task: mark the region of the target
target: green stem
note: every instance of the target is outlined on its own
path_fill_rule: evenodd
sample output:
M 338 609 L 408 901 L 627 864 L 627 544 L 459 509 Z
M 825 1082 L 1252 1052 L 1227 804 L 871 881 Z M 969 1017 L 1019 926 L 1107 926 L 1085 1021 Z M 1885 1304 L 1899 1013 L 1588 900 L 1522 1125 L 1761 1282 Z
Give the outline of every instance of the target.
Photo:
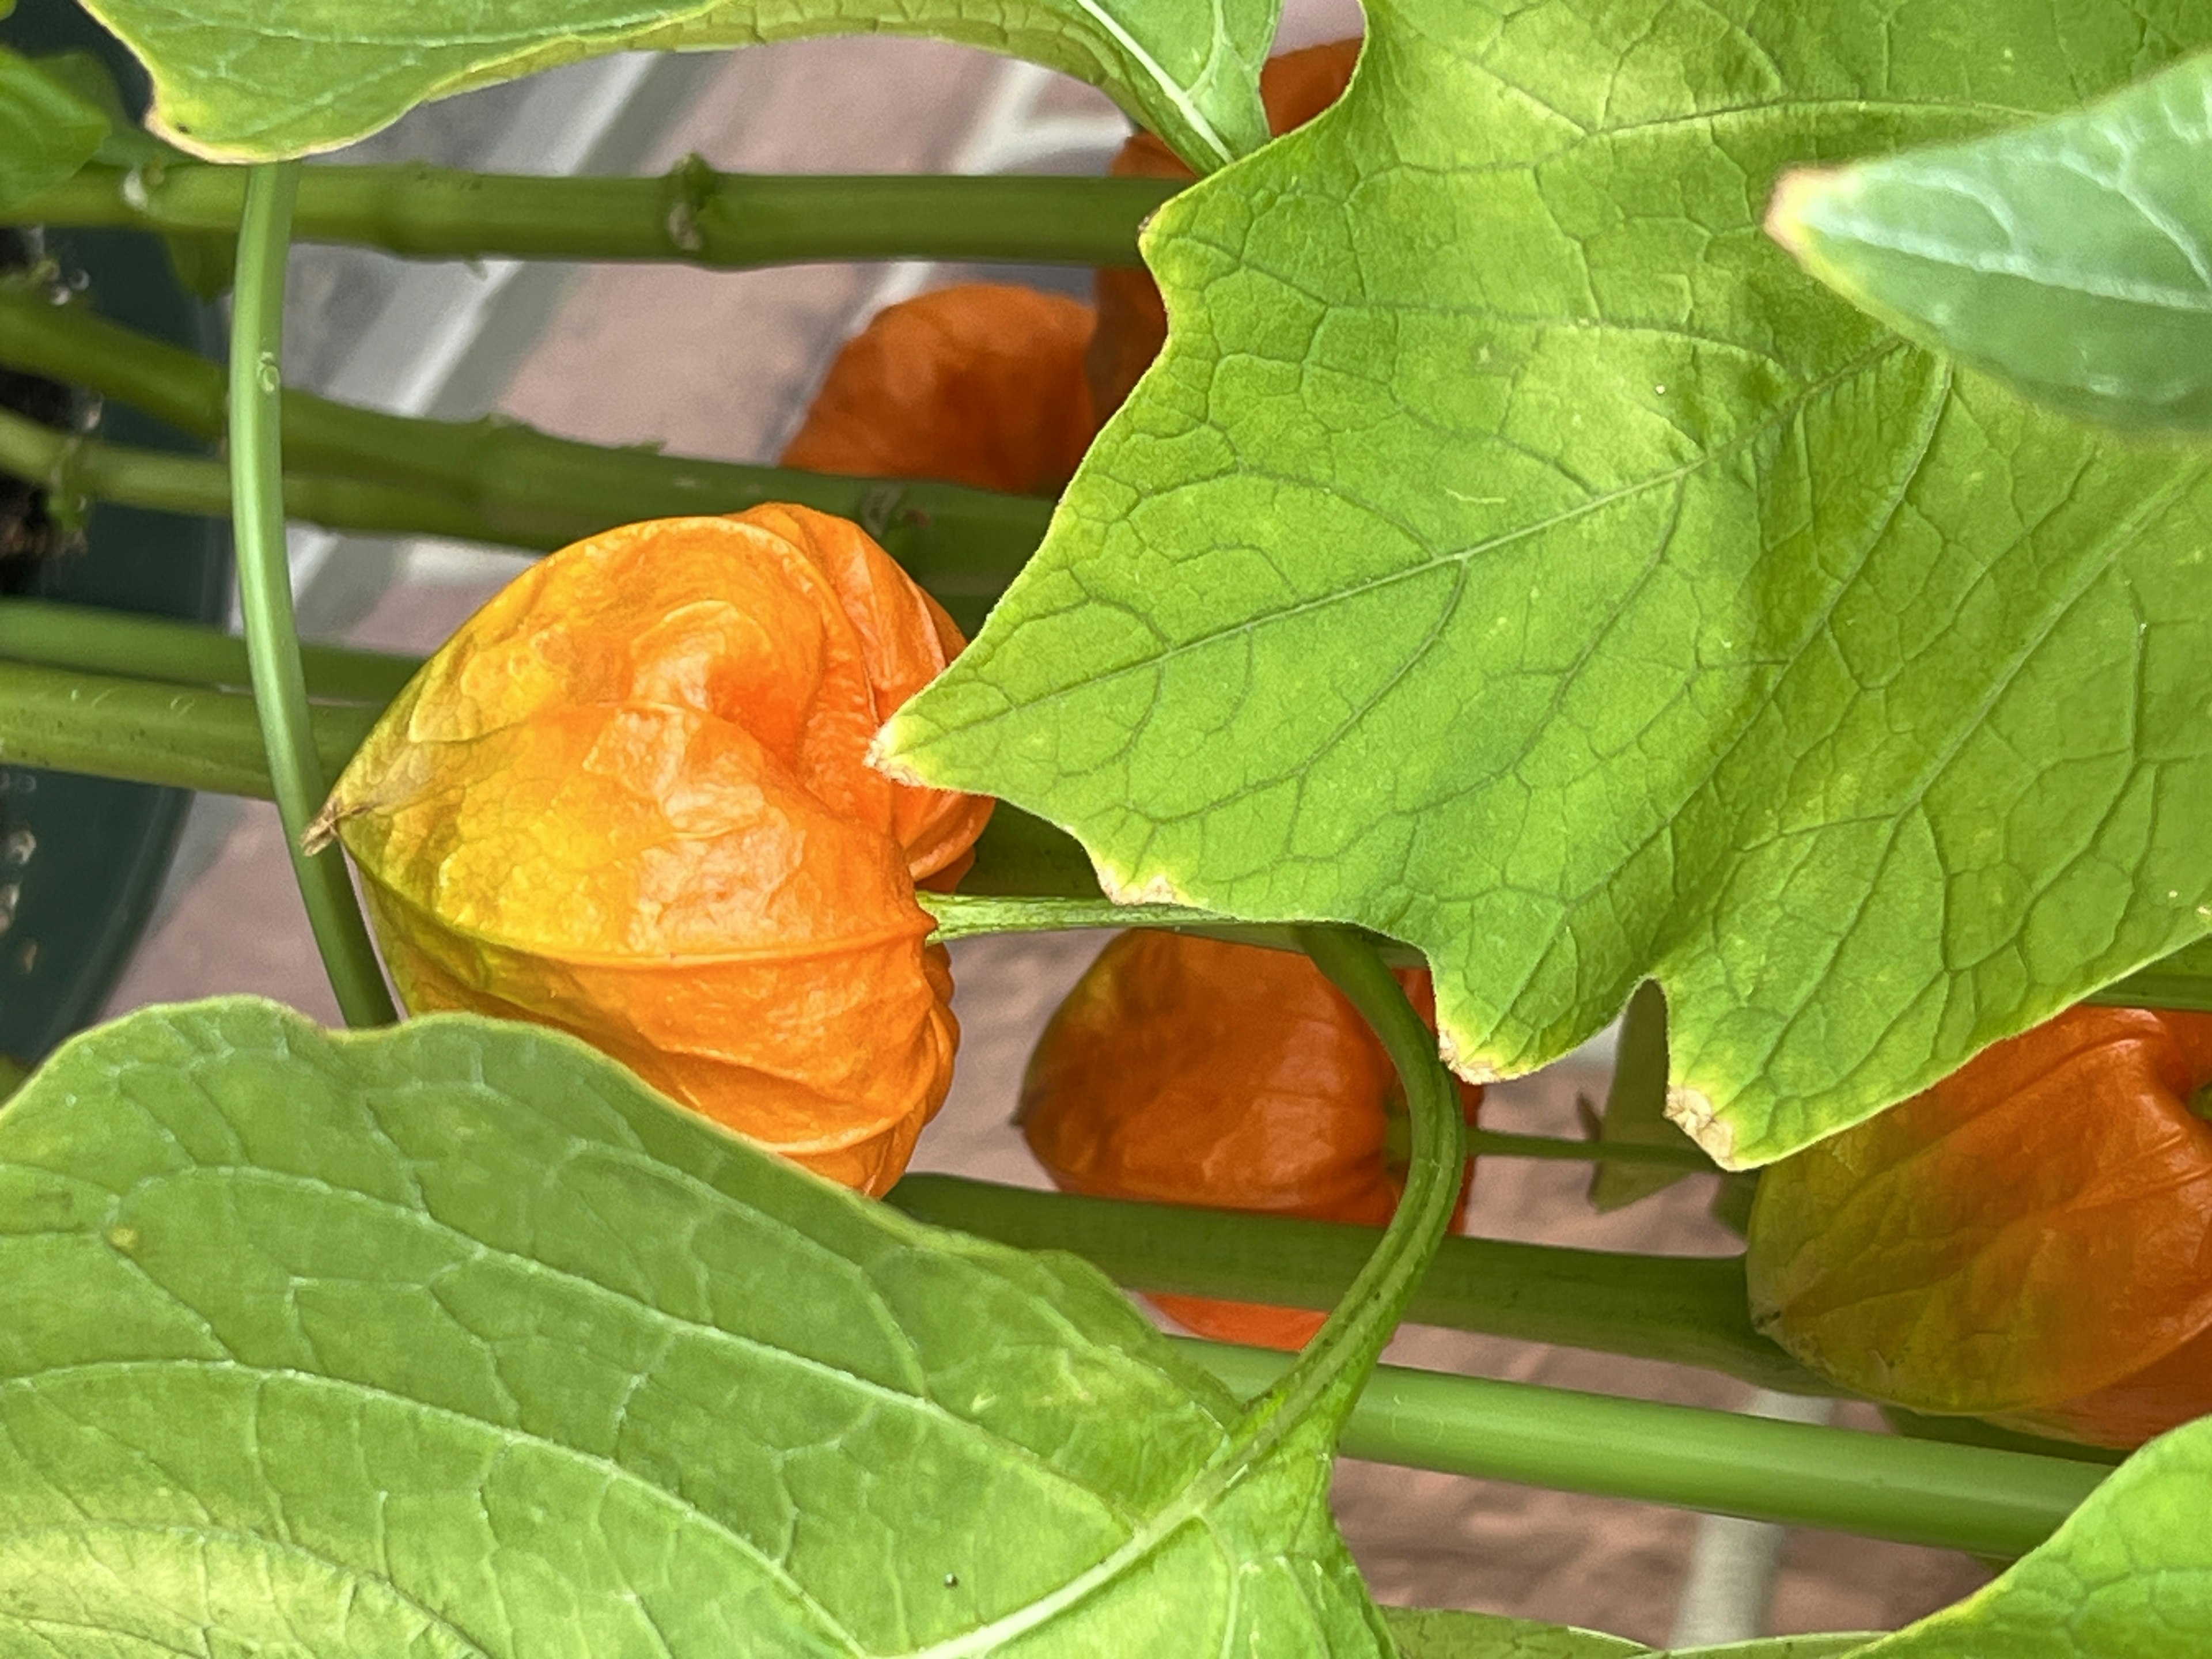
M 233 497 L 231 471 L 223 461 L 113 445 L 55 431 L 10 411 L 0 409 L 0 471 L 38 484 L 59 501 L 97 501 L 206 517 L 230 517 Z M 295 474 L 282 478 L 283 511 L 287 517 L 336 529 L 395 535 L 428 535 L 544 551 L 565 544 L 556 535 L 508 530 L 450 500 L 394 484 Z
M 1405 1185 L 1390 1222 L 1324 1323 L 1297 1358 L 1249 1407 L 1239 1435 L 1252 1459 L 1308 1421 L 1327 1425 L 1334 1438 L 1449 1230 L 1465 1163 L 1464 1129 L 1456 1085 L 1437 1056 L 1436 1042 L 1373 947 L 1347 929 L 1315 926 L 1300 929 L 1300 943 L 1318 968 L 1340 989 L 1375 1032 L 1397 1071 L 1411 1121 L 1412 1144 Z
M 1137 230 L 1185 181 L 1135 178 L 746 175 L 719 173 L 692 157 L 659 178 L 567 178 L 474 173 L 414 163 L 313 167 L 301 180 L 295 217 L 295 240 L 367 246 L 417 258 L 665 261 L 731 270 L 787 263 L 908 258 L 1138 266 Z M 245 169 L 177 161 L 131 170 L 96 165 L 14 209 L 9 222 L 28 224 L 126 227 L 171 234 L 236 230 L 245 198 Z
M 1444 1237 L 1404 1314 L 1413 1322 L 1717 1370 L 1760 1386 L 1812 1395 L 1838 1392 L 1757 1332 L 1749 1321 L 1741 1256 L 1650 1256 L 1461 1237 Z M 1064 1249 L 1083 1256 L 1118 1283 L 1135 1290 L 1257 1301 L 1322 1310 L 1334 1306 L 1375 1249 L 1377 1230 L 1352 1224 L 1034 1191 L 941 1175 L 908 1175 L 886 1200 L 919 1219 L 1026 1249 Z
M 0 597 L 0 659 L 143 680 L 157 679 L 208 688 L 250 686 L 251 673 L 245 641 L 210 627 L 165 618 L 28 599 Z M 370 703 L 380 708 L 392 699 L 422 665 L 416 658 L 303 643 L 300 652 L 310 698 Z
M 252 696 L 204 688 L 0 661 L 0 762 L 269 800 L 274 798 L 267 752 Z M 377 714 L 374 708 L 321 707 L 311 709 L 310 719 L 318 753 L 325 770 L 334 775 L 364 739 Z
M 301 838 L 327 793 L 327 778 L 316 744 L 297 637 L 285 536 L 280 403 L 283 310 L 291 210 L 301 166 L 288 162 L 253 168 L 248 178 L 240 232 L 228 376 L 229 443 L 238 579 L 252 688 L 288 851 L 325 969 L 346 1022 L 356 1028 L 390 1024 L 396 1017 L 341 854 L 335 847 L 313 855 L 303 850 Z
M 1001 590 L 1042 537 L 1051 502 L 935 482 L 867 479 L 696 459 L 562 440 L 499 416 L 464 422 L 416 419 L 359 408 L 289 388 L 283 395 L 286 454 L 300 476 L 286 480 L 291 515 L 342 529 L 431 534 L 545 551 L 612 526 L 650 518 L 738 511 L 766 501 L 788 501 L 855 519 L 940 598 L 991 598 Z M 21 283 L 0 283 L 0 364 L 82 386 L 141 409 L 196 437 L 219 439 L 226 421 L 222 372 L 191 352 L 115 325 L 80 306 L 56 307 Z M 216 465 L 74 441 L 14 416 L 0 433 L 0 469 L 40 480 L 58 473 L 69 490 L 99 498 L 187 512 L 227 512 L 227 485 Z
M 2074 1461 L 1765 1419 L 1736 1413 L 1386 1366 L 1372 1376 L 1347 1420 L 1340 1446 L 1343 1455 L 2003 1557 L 2020 1556 L 2045 1540 L 2097 1486 L 2107 1470 Z M 1287 1357 L 1268 1351 L 1180 1340 L 1177 1346 L 1242 1395 L 1278 1386 Z

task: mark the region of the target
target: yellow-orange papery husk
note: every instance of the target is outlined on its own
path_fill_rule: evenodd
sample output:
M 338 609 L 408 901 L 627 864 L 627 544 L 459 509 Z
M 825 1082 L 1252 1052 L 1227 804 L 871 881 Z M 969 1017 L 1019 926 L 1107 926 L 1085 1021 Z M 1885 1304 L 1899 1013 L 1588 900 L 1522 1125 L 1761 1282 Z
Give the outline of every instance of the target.
M 669 519 L 612 529 L 549 556 L 494 598 L 422 668 L 346 769 L 322 817 L 357 860 L 387 968 L 410 1011 L 459 1009 L 534 1021 L 574 1032 L 689 1107 L 844 1184 L 878 1194 L 894 1182 L 948 1087 L 957 1036 L 946 959 L 914 896 L 917 882 L 948 883 L 967 864 L 991 802 L 893 782 L 865 764 L 872 734 L 962 647 L 951 622 L 866 534 L 848 521 L 800 507 L 766 506 L 734 517 Z
M 1753 1315 L 1759 1326 L 1806 1364 L 1854 1389 L 1923 1413 L 1983 1415 L 2020 1428 L 2124 1449 L 2212 1410 L 2212 1126 L 2191 1110 L 2191 1097 L 2212 1080 L 2212 1016 L 2082 1006 L 1990 1048 L 1933 1088 L 1766 1170 L 1751 1219 L 1747 1263 Z

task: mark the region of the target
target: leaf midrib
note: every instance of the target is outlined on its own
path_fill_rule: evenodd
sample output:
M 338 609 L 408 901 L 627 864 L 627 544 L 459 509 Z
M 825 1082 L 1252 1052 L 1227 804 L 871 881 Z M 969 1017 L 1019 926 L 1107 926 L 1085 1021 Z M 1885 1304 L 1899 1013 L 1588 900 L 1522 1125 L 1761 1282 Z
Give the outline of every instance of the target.
M 388 1403 L 472 1430 L 507 1447 L 526 1449 L 594 1471 L 608 1484 L 645 1494 L 651 1504 L 696 1522 L 702 1529 L 722 1540 L 816 1618 L 823 1632 L 859 1659 L 868 1652 L 846 1627 L 757 1545 L 672 1490 L 652 1482 L 617 1461 L 372 1383 L 285 1367 L 257 1365 L 234 1358 L 177 1358 L 76 1362 L 0 1379 L 0 1395 L 19 1392 L 36 1395 L 44 1382 L 64 1379 L 204 1371 Z M 149 1457 L 148 1450 L 89 1421 L 83 1425 L 117 1443 L 136 1457 Z M 191 1491 L 189 1484 L 179 1479 L 179 1490 Z
M 493 1652 L 468 1630 L 402 1589 L 389 1577 L 368 1573 L 289 1537 L 280 1539 L 219 1525 L 151 1524 L 118 1520 L 82 1522 L 74 1526 L 0 1527 L 0 1540 L 19 1539 L 33 1540 L 46 1534 L 74 1540 L 100 1533 L 131 1538 L 169 1535 L 196 1540 L 216 1540 L 239 1547 L 241 1553 L 295 1557 L 319 1564 L 349 1583 L 370 1583 L 429 1626 L 450 1634 L 463 1648 L 480 1659 L 493 1659 Z M 34 1628 L 52 1626 L 109 1636 L 121 1634 L 185 1659 L 206 1659 L 205 1649 L 179 1649 L 104 1625 L 0 1611 L 0 1626 L 11 1619 Z
M 738 1332 L 684 1318 L 613 1286 L 581 1277 L 534 1257 L 490 1243 L 422 1209 L 290 1172 L 247 1165 L 194 1164 L 188 1171 L 166 1170 L 125 1190 L 118 1206 L 137 1192 L 191 1176 L 206 1176 L 312 1194 L 319 1202 L 356 1203 L 461 1243 L 469 1260 L 441 1267 L 421 1284 L 434 1293 L 437 1280 L 462 1266 L 495 1261 L 623 1307 L 660 1329 L 735 1350 L 771 1369 L 781 1364 L 865 1395 L 877 1403 L 952 1431 L 953 1436 L 1027 1465 L 1053 1484 L 1088 1498 L 1115 1524 L 1133 1529 L 1138 1517 L 1118 1502 L 1076 1481 L 1038 1453 L 973 1419 L 959 1416 L 927 1393 L 908 1394 L 817 1359 Z M 906 1333 L 888 1313 L 867 1274 L 848 1258 L 837 1255 L 801 1233 L 713 1188 L 702 1188 L 783 1230 L 790 1242 L 854 1271 L 915 1364 L 917 1390 L 927 1385 L 928 1374 Z M 149 1285 L 198 1318 L 210 1338 L 222 1346 L 234 1364 L 246 1366 L 204 1314 L 126 1253 L 119 1253 Z M 607 1161 L 665 1177 L 673 1168 L 644 1155 L 621 1151 Z M 391 1281 L 325 1279 L 287 1272 L 290 1284 L 381 1285 Z
M 1460 548 L 1431 554 L 1415 563 L 1206 630 L 1115 667 L 1024 699 L 1020 706 L 966 723 L 964 729 L 981 729 L 1030 710 L 1042 708 L 1132 674 L 1147 672 L 1175 658 L 1430 574 L 1451 564 L 1462 564 L 1574 522 L 1587 515 L 1686 480 L 1771 434 L 1895 352 L 1911 348 L 1893 334 L 1819 380 L 1808 383 L 1734 436 L 1679 466 L 1589 497 L 1569 507 Z M 1306 485 L 1309 479 L 1247 467 L 1235 475 Z M 1347 502 L 1364 514 L 1385 520 L 1394 516 L 1378 505 L 1346 496 Z M 1210 489 L 1218 480 L 1207 477 L 1181 487 L 1184 489 Z M 1152 500 L 1164 500 L 1182 490 L 1155 492 Z M 1591 329 L 1602 332 L 1608 325 L 1598 322 Z

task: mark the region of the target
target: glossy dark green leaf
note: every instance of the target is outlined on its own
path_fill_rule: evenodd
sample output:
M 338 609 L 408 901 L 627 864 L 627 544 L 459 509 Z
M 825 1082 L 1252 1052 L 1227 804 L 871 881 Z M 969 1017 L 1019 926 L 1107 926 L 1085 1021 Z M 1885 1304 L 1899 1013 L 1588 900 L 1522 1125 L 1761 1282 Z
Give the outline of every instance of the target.
M 71 1042 L 0 1113 L 0 1650 L 47 1656 L 166 1652 L 670 1659 L 745 1655 L 1381 1654 L 1380 1625 L 1327 1515 L 1329 1426 L 1315 1419 L 1255 1457 L 1238 1404 L 1173 1351 L 1096 1272 L 1066 1256 L 1030 1255 L 926 1227 L 739 1144 L 569 1039 L 517 1024 L 439 1016 L 374 1034 L 330 1035 L 272 1004 L 235 999 L 143 1012 Z
M 2052 1537 L 1975 1595 L 1898 1633 L 1852 1650 L 1851 1659 L 2169 1659 L 2212 1652 L 2212 1419 L 2170 1432 L 2135 1454 L 2084 1502 Z
M 2212 427 L 2212 58 L 2197 57 L 2072 113 L 1984 139 L 1786 176 L 1775 197 L 1768 228 L 1815 276 L 1894 328 L 2002 376 L 2032 396 L 2075 413 L 2127 426 Z
M 1115 890 L 1264 920 L 1348 920 L 1419 947 L 1433 963 L 1444 1048 L 1466 1076 L 1520 1074 L 1571 1050 L 1654 977 L 1668 998 L 1674 1116 L 1725 1165 L 1766 1163 L 1927 1085 L 1966 1057 L 2212 928 L 2211 458 L 2112 439 L 1916 349 L 1803 274 L 1759 228 L 1772 184 L 1790 166 L 1985 133 L 2130 81 L 2212 34 L 2212 10 L 2185 0 L 1899 0 L 1886 5 L 1598 6 L 1563 0 L 1376 0 L 1365 58 L 1346 100 L 1319 120 L 1167 204 L 1146 238 L 1174 321 L 1167 352 L 1091 450 L 1041 551 L 949 674 L 901 711 L 883 740 L 890 765 L 936 783 L 999 793 L 1078 834 Z
M 0 212 L 72 176 L 95 155 L 112 128 L 108 116 L 99 106 L 39 62 L 0 47 Z
M 484 0 L 416 0 L 365 9 L 360 0 L 289 0 L 275 10 L 261 0 L 88 0 L 88 7 L 138 54 L 154 77 L 153 131 L 211 160 L 258 161 L 331 149 L 381 128 L 418 103 L 563 64 L 628 50 L 699 50 L 847 32 L 932 36 L 1031 59 L 1093 82 L 1203 173 L 1266 142 L 1267 127 L 1257 94 L 1257 70 L 1274 33 L 1278 0 L 546 0 L 520 9 Z

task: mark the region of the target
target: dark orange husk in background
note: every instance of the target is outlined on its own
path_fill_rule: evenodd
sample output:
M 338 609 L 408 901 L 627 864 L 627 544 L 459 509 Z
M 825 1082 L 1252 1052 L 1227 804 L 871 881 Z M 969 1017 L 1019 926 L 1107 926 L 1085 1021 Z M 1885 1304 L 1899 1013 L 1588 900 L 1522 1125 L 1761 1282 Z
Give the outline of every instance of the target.
M 1085 380 L 1085 353 L 1092 331 L 1092 309 L 1078 301 L 1015 285 L 970 283 L 935 290 L 885 308 L 840 350 L 799 430 L 781 457 L 786 466 L 849 475 L 933 479 L 1015 493 L 1056 495 L 1072 476 L 1097 428 Z
M 1383 1225 L 1390 1218 L 1403 1183 L 1385 1153 L 1396 1075 L 1386 1053 L 1355 1009 L 1304 955 L 1155 931 L 1131 931 L 1111 942 L 1054 1013 L 1027 1066 L 1018 1120 L 1031 1148 L 1060 1188 L 1078 1193 Z M 1320 1312 L 1161 1293 L 1149 1298 L 1174 1320 L 1206 1337 L 1288 1349 L 1304 1346 L 1324 1320 Z M 1425 972 L 1400 975 L 1424 1017 L 1433 1017 Z M 1481 1091 L 1462 1085 L 1463 1108 L 1472 1122 Z
M 916 882 L 945 882 L 965 866 L 993 802 L 895 783 L 864 763 L 872 735 L 963 643 L 940 609 L 854 524 L 805 508 L 766 506 L 735 517 L 662 520 L 611 530 L 550 556 L 492 599 L 421 670 L 346 769 L 322 817 L 357 860 L 386 964 L 410 1010 L 460 1009 L 535 1021 L 573 1031 L 695 1109 L 845 1184 L 878 1194 L 893 1182 L 947 1090 L 957 1040 L 947 961 L 914 896 Z
M 1932 1089 L 1771 1168 L 1763 1175 L 1748 1237 L 1753 1314 L 1763 1329 L 1808 1364 L 1856 1390 L 1923 1413 L 1975 1414 L 2044 1434 L 2124 1449 L 2212 1410 L 2212 1126 L 2189 1109 L 2192 1095 L 2212 1080 L 2212 1016 L 2083 1006 L 1989 1049 Z
M 1092 407 L 1100 423 L 1118 409 L 1166 342 L 1167 321 L 1162 297 L 1148 270 L 1132 269 L 1101 269 L 1096 275 L 1097 326 L 1087 353 L 1086 369 Z M 1362 44 L 1356 37 L 1280 54 L 1268 60 L 1261 70 L 1261 94 L 1273 133 L 1279 136 L 1305 124 L 1336 101 L 1348 86 Z M 1109 166 L 1110 174 L 1187 179 L 1193 176 L 1162 141 L 1151 133 L 1139 133 L 1127 141 Z

